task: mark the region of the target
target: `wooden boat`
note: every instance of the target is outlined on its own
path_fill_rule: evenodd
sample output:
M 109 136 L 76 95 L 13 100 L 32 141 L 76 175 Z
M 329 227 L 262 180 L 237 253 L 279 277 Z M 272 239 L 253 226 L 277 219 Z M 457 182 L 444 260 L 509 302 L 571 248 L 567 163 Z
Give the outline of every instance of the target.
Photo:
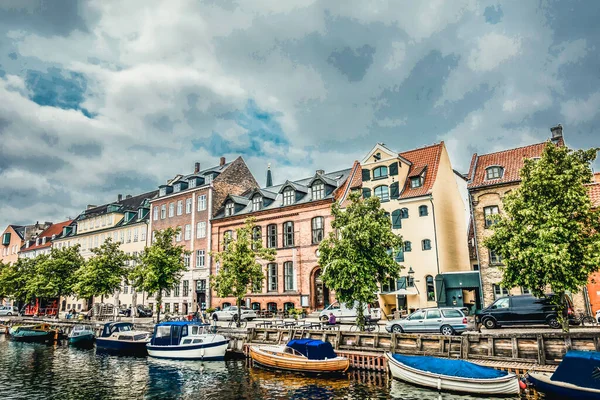
M 91 347 L 95 339 L 94 329 L 89 325 L 75 325 L 72 330 L 68 337 L 68 341 L 70 345 L 82 347 Z
M 111 322 L 105 324 L 100 337 L 96 338 L 96 346 L 98 350 L 116 353 L 122 355 L 147 355 L 146 345 L 150 339 L 150 332 L 134 330 L 133 324 L 126 322 Z
M 410 356 L 388 353 L 385 354 L 388 361 L 389 370 L 394 378 L 416 385 L 426 387 L 440 391 L 445 391 L 483 395 L 511 395 L 520 393 L 520 387 L 518 378 L 515 374 L 497 370 L 487 367 L 477 365 L 463 360 L 447 359 L 425 356 Z
M 47 324 L 35 324 L 37 325 L 16 326 L 12 327 L 9 331 L 10 338 L 15 341 L 30 342 L 44 342 L 58 340 L 60 333 L 58 329 L 53 329 Z
M 175 359 L 198 360 L 223 360 L 227 349 L 229 340 L 219 334 L 209 333 L 206 328 L 210 325 L 195 322 L 183 321 L 177 321 L 173 322 L 164 322 L 156 325 L 150 342 L 146 345 L 149 356 L 159 358 Z
M 292 340 L 286 345 L 253 345 L 249 347 L 250 356 L 254 362 L 266 367 L 294 371 L 318 373 L 322 373 L 345 372 L 349 367 L 349 360 L 344 357 L 340 357 L 336 355 L 330 343 L 318 340 L 306 339 L 300 339 L 296 340 Z
M 529 372 L 527 376 L 528 381 L 537 391 L 541 392 L 550 397 L 565 399 L 569 398 L 578 399 L 600 399 L 600 352 L 584 351 L 568 351 L 554 373 L 536 372 Z

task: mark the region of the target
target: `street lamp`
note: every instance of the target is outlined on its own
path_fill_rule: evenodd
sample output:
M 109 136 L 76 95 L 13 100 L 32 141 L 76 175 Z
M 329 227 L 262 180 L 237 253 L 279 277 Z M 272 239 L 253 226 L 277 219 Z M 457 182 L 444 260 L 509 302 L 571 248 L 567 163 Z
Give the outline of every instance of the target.
M 408 274 L 407 272 L 408 283 L 407 281 L 408 285 L 406 286 L 410 287 L 414 286 L 414 272 L 412 268 L 413 267 L 409 267 Z

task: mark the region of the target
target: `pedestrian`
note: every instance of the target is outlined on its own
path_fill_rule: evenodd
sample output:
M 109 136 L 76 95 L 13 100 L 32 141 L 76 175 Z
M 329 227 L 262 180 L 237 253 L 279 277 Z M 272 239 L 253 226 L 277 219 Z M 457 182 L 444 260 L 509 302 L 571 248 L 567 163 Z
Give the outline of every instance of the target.
M 334 314 L 332 313 L 330 313 L 328 321 L 328 325 L 335 325 L 336 323 L 336 318 Z

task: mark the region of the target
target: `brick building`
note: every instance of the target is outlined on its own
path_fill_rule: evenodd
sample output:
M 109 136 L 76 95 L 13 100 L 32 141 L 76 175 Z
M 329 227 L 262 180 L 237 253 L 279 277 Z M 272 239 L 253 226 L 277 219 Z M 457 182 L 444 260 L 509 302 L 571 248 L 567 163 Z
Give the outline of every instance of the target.
M 600 272 L 597 272 L 591 276 L 588 283 L 587 288 L 591 310 L 590 310 L 593 314 L 600 309 Z M 595 209 L 600 209 L 600 173 L 596 173 L 594 176 L 594 182 L 589 185 L 588 191 L 592 204 Z
M 3 232 L 1 236 L 0 251 L 0 260 L 4 263 L 13 263 L 18 260 L 21 247 L 28 241 L 35 237 L 53 224 L 50 222 L 46 222 L 41 225 L 38 221 L 36 224 L 23 226 L 19 225 L 9 225 Z
M 331 206 L 334 201 L 344 202 L 351 190 L 358 190 L 360 186 L 360 164 L 356 161 L 352 168 L 329 173 L 319 170 L 311 177 L 295 181 L 286 181 L 282 184 L 252 190 L 242 195 L 231 194 L 222 202 L 212 223 L 212 252 L 221 252 L 225 235 L 232 234 L 243 225 L 246 219 L 251 216 L 255 218 L 258 231 L 265 247 L 277 249 L 275 262 L 263 262 L 265 277 L 261 289 L 247 294 L 246 305 L 257 310 L 286 310 L 290 308 L 306 308 L 312 310 L 321 309 L 333 301 L 333 296 L 320 279 L 322 270 L 317 257 L 318 245 L 331 230 Z M 217 298 L 214 292 L 212 306 L 222 307 L 235 304 L 235 298 Z M 218 266 L 212 264 L 211 269 L 214 274 Z
M 163 294 L 163 312 L 184 313 L 195 312 L 197 304 L 205 309 L 210 304 L 209 287 L 209 273 L 211 241 L 211 228 L 210 219 L 214 214 L 215 204 L 221 204 L 228 194 L 238 195 L 259 186 L 241 156 L 228 164 L 222 156 L 219 165 L 206 169 L 201 169 L 200 163 L 196 163 L 192 174 L 176 176 L 159 187 L 158 196 L 150 201 L 152 215 L 149 222 L 149 232 L 170 228 L 180 228 L 181 232 L 176 239 L 177 244 L 184 245 L 191 255 L 185 257 L 184 261 L 188 269 L 183 275 L 180 283 L 170 290 Z M 149 298 L 149 305 L 154 305 L 155 298 Z

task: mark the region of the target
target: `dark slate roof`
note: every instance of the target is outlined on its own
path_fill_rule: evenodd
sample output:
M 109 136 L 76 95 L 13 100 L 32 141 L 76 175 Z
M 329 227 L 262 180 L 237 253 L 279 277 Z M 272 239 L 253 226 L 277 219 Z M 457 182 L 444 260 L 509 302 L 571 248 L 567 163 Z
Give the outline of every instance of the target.
M 283 196 L 281 190 L 286 186 L 291 186 L 298 190 L 303 196 L 293 204 L 285 207 L 289 207 L 301 204 L 305 204 L 312 201 L 308 185 L 314 180 L 314 176 L 294 181 L 286 181 L 285 183 L 259 189 L 260 193 L 268 192 L 268 198 L 274 199 L 272 203 L 268 205 L 263 205 L 261 211 L 278 209 L 284 207 L 282 204 Z M 337 189 L 343 187 L 351 172 L 352 168 L 342 170 L 323 174 L 322 177 L 325 184 L 334 187 L 334 190 L 323 198 L 334 201 Z M 234 214 L 234 216 L 251 213 L 252 211 L 252 205 L 250 199 L 258 190 L 252 190 L 247 192 L 244 196 L 239 196 L 229 195 L 228 198 L 239 204 L 245 205 L 245 207 Z M 214 219 L 219 219 L 224 217 L 224 206 L 220 210 Z M 242 199 L 246 200 L 243 203 Z
M 108 203 L 103 205 L 86 210 L 77 217 L 78 221 L 92 217 L 100 216 L 108 213 L 108 208 L 112 205 L 116 205 L 120 207 L 115 212 L 123 213 L 126 211 L 132 211 L 136 212 L 142 205 L 145 200 L 150 200 L 156 195 L 158 191 L 149 192 L 127 198 L 123 198 L 121 201 Z
M 24 240 L 24 236 L 25 226 L 13 225 L 9 225 L 19 236 L 22 240 Z

